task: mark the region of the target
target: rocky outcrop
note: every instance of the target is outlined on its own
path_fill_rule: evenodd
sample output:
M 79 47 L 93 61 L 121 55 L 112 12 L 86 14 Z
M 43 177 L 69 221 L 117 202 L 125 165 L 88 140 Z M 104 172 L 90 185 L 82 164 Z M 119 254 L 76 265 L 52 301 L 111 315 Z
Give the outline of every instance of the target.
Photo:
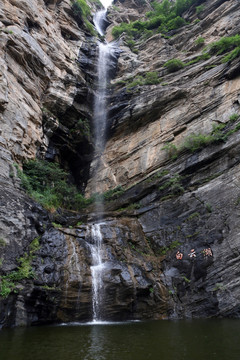
M 52 225 L 46 212 L 22 194 L 16 200 L 11 188 L 6 188 L 8 199 L 11 205 L 5 203 L 6 199 L 6 193 L 1 193 L 2 204 L 1 213 L 5 223 L 5 238 L 1 238 L 0 249 L 1 259 L 4 259 L 1 271 L 7 274 L 7 278 L 2 277 L 2 291 L 9 287 L 13 290 L 7 297 L 0 302 L 0 327 L 74 321 L 86 321 L 92 319 L 92 281 L 91 268 L 92 262 L 91 245 L 96 240 L 92 237 L 90 229 L 92 225 L 80 225 L 69 228 L 65 228 L 60 225 Z M 102 318 L 114 320 L 166 317 L 168 312 L 168 292 L 160 280 L 159 258 L 154 254 L 142 231 L 140 224 L 135 219 L 121 218 L 120 220 L 108 219 L 102 223 L 101 227 L 105 268 L 103 275 Z M 24 276 L 18 275 L 24 265 Z M 31 245 L 37 240 L 35 248 Z M 31 272 L 25 273 L 30 266 Z M 8 208 L 8 215 L 3 211 Z
M 204 46 L 218 40 L 223 36 L 233 36 L 239 32 L 238 16 L 239 12 L 237 0 L 228 1 L 204 2 L 204 14 L 195 25 L 196 14 L 186 18 L 192 24 L 177 30 L 172 38 L 166 39 L 159 34 L 155 35 L 144 41 L 136 42 L 135 47 L 138 51 L 138 55 L 134 53 L 124 44 L 124 35 L 122 39 L 122 52 L 119 60 L 117 77 L 114 81 L 114 93 L 111 103 L 113 104 L 109 111 L 109 120 L 112 130 L 111 137 L 107 143 L 102 163 L 102 167 L 98 169 L 98 188 L 100 192 L 119 185 L 126 186 L 133 184 L 148 173 L 162 167 L 168 159 L 162 149 L 167 141 L 177 146 L 181 145 L 191 133 L 210 133 L 214 125 L 227 122 L 232 114 L 239 112 L 239 72 L 238 59 L 230 63 L 221 64 L 221 56 L 213 56 L 207 60 L 202 60 L 186 67 L 174 73 L 170 73 L 163 66 L 166 61 L 173 58 L 181 59 L 185 64 L 202 54 L 202 46 L 198 47 L 195 42 L 200 37 L 205 38 Z M 159 85 L 146 85 L 130 88 L 126 86 L 135 78 L 153 71 L 157 73 L 160 81 Z M 91 179 L 87 191 L 91 192 Z
M 2 174 L 5 178 L 9 177 L 9 165 L 15 162 L 21 166 L 22 162 L 27 159 L 38 157 L 60 162 L 63 166 L 71 171 L 77 184 L 84 187 L 87 177 L 93 146 L 91 140 L 90 128 L 92 95 L 86 76 L 80 69 L 78 62 L 79 52 L 87 36 L 91 39 L 91 34 L 84 27 L 84 21 L 77 17 L 71 1 L 24 1 L 20 2 L 13 1 L 3 1 L 0 12 L 1 62 L 1 93 L 0 97 L 1 135 L 1 162 Z M 86 134 L 78 125 L 80 120 L 85 120 L 90 131 Z M 77 25 L 81 21 L 81 28 Z

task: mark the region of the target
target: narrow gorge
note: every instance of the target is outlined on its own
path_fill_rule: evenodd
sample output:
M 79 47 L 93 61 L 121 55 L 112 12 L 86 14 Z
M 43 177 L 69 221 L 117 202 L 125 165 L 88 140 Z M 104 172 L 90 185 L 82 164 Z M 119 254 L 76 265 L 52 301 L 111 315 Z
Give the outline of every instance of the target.
M 106 11 L 98 1 L 90 0 L 3 0 L 0 9 L 0 167 L 0 327 L 6 327 L 75 322 L 157 319 L 178 319 L 223 317 L 240 318 L 239 258 L 240 206 L 240 7 L 239 0 L 190 0 L 184 1 L 116 0 Z

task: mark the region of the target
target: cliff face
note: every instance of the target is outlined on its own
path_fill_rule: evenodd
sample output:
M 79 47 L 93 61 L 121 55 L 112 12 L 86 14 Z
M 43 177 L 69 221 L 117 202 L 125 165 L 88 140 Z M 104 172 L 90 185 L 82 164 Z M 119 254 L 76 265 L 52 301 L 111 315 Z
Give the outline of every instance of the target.
M 100 166 L 91 170 L 98 175 L 94 179 L 88 174 L 93 151 L 92 135 L 77 131 L 77 124 L 80 119 L 91 123 L 96 54 L 96 38 L 91 35 L 74 12 L 70 1 L 34 2 L 4 1 L 0 16 L 1 57 L 0 98 L 1 132 L 1 236 L 0 243 L 2 292 L 4 286 L 12 291 L 0 301 L 0 323 L 5 326 L 61 321 L 88 320 L 92 317 L 91 232 L 93 218 L 91 206 L 82 213 L 58 211 L 52 215 L 48 213 L 26 195 L 20 188 L 14 163 L 22 164 L 25 159 L 39 157 L 59 162 L 64 168 L 70 170 L 74 182 L 91 194 L 97 186 L 100 193 L 120 185 L 122 190 L 106 203 L 101 227 L 104 257 L 108 270 L 103 274 L 104 290 L 104 319 L 140 318 L 233 316 L 239 317 L 239 288 L 238 263 L 240 252 L 238 239 L 240 191 L 239 166 L 239 137 L 240 75 L 239 58 L 222 64 L 223 54 L 202 57 L 203 47 L 224 37 L 239 34 L 239 0 L 199 1 L 196 5 L 205 5 L 198 15 L 194 5 L 182 15 L 189 24 L 165 35 L 157 34 L 130 44 L 125 33 L 121 37 L 117 72 L 109 90 L 109 101 L 107 142 Z M 114 24 L 138 20 L 151 8 L 150 2 L 118 1 L 109 11 L 110 26 L 107 31 L 107 38 L 112 39 L 111 30 Z M 186 65 L 177 71 L 171 72 L 163 65 L 175 57 Z M 153 72 L 157 75 L 157 83 L 148 85 L 143 80 L 132 86 L 132 81 Z M 26 273 L 24 279 L 15 279 L 17 269 Z M 177 250 L 183 255 L 176 259 Z M 12 275 L 14 286 L 9 284 Z
M 193 23 L 197 18 L 196 12 L 186 14 L 187 20 L 192 23 L 177 30 L 172 38 L 166 39 L 158 33 L 146 40 L 136 41 L 135 49 L 138 53 L 132 52 L 126 45 L 123 33 L 121 45 L 122 52 L 119 61 L 118 71 L 114 84 L 114 95 L 110 102 L 114 105 L 109 110 L 112 135 L 107 143 L 103 162 L 104 166 L 98 170 L 99 191 L 105 191 L 110 187 L 119 185 L 128 186 L 155 170 L 164 166 L 168 158 L 167 152 L 162 150 L 167 141 L 179 147 L 191 133 L 200 133 L 207 134 L 211 132 L 212 126 L 227 122 L 232 114 L 239 112 L 239 68 L 238 59 L 230 63 L 222 64 L 220 56 L 213 56 L 209 59 L 200 61 L 185 67 L 174 73 L 169 73 L 163 65 L 170 59 L 178 59 L 186 64 L 202 54 L 203 47 L 225 36 L 232 36 L 239 33 L 238 17 L 239 13 L 239 5 L 237 1 L 206 1 L 198 23 Z M 131 82 L 127 79 L 144 75 L 149 72 L 156 72 L 161 80 L 159 85 L 143 85 L 131 89 L 127 85 Z M 195 44 L 198 38 L 204 38 L 204 44 Z M 124 1 L 119 7 L 124 7 Z M 136 11 L 136 17 L 140 16 Z
M 87 85 L 85 77 L 78 64 L 79 51 L 87 36 L 91 40 L 91 35 L 84 28 L 84 23 L 78 25 L 80 21 L 73 10 L 71 1 L 24 1 L 20 3 L 16 1 L 3 1 L 0 12 L 1 60 L 1 131 L 1 173 L 6 179 L 13 172 L 12 163 L 17 163 L 21 166 L 23 161 L 37 156 L 61 162 L 64 167 L 70 167 L 77 183 L 81 184 L 85 182 L 87 177 L 92 146 L 87 137 L 76 137 L 69 130 L 74 130 L 77 122 L 81 118 L 91 119 L 91 91 Z M 79 171 L 74 172 L 78 163 Z M 67 163 L 70 156 L 72 164 Z

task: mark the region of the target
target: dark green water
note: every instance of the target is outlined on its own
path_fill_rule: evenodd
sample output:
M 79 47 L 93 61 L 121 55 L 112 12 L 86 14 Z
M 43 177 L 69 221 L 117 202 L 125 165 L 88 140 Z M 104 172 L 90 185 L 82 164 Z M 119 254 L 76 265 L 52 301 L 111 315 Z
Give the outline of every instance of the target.
M 161 321 L 118 324 L 98 325 L 35 327 L 24 329 L 12 329 L 0 331 L 0 360 L 125 360 L 210 360 L 214 359 L 221 360 L 240 360 L 240 320 L 195 320 L 193 321 Z

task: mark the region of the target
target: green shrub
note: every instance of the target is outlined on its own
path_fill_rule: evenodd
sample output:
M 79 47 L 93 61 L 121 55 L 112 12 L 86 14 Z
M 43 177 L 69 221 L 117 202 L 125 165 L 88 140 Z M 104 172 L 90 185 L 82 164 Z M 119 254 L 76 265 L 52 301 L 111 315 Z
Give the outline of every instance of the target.
M 239 116 L 239 114 L 235 113 L 236 114 L 232 114 L 229 118 L 229 120 L 232 122 L 236 122 L 234 121 L 238 120 Z
M 84 19 L 86 19 L 89 15 L 90 17 L 91 12 L 90 8 L 87 4 L 85 0 L 75 0 L 73 3 L 73 8 L 76 13 L 81 14 Z
M 181 60 L 177 59 L 172 59 L 168 61 L 164 64 L 164 68 L 165 67 L 167 68 L 169 72 L 175 72 L 179 70 L 184 67 L 184 63 Z
M 199 37 L 195 42 L 196 45 L 203 45 L 205 41 L 206 40 L 202 37 Z
M 173 160 L 177 158 L 178 154 L 178 150 L 176 146 L 177 145 L 175 145 L 171 143 L 167 143 L 162 149 L 162 150 L 166 150 L 168 157 L 172 159 Z
M 196 13 L 199 14 L 204 10 L 204 5 L 202 4 L 203 5 L 196 6 Z
M 121 196 L 124 192 L 124 190 L 121 185 L 117 186 L 116 188 L 109 190 L 103 194 L 104 199 L 108 201 L 111 200 L 115 199 Z
M 140 85 L 144 85 L 144 78 L 141 76 L 137 76 L 134 80 L 127 85 L 127 90 L 129 90 L 134 87 Z
M 236 58 L 240 56 L 240 47 L 236 47 L 236 48 L 229 53 L 230 54 L 225 55 L 223 59 L 222 58 L 222 63 L 226 63 L 227 62 L 232 61 Z
M 120 25 L 113 27 L 112 34 L 114 38 L 117 38 L 124 32 L 129 36 L 137 39 L 141 37 L 152 36 L 145 31 L 152 31 L 164 33 L 178 28 L 184 26 L 186 22 L 183 17 L 181 17 L 184 11 L 188 9 L 188 8 L 198 0 L 176 0 L 176 2 L 171 2 L 168 0 L 164 0 L 160 3 L 154 0 L 152 4 L 153 10 L 146 13 L 147 20 L 138 20 L 133 22 L 127 23 L 121 23 Z
M 196 134 L 192 134 L 186 138 L 182 147 L 184 148 L 182 149 L 190 150 L 191 152 L 195 152 L 195 151 L 208 145 L 213 141 L 213 137 L 212 135 Z
M 220 41 L 215 42 L 210 45 L 210 50 L 208 51 L 212 54 L 216 54 L 219 55 L 231 50 L 235 48 L 236 47 L 240 47 L 240 36 L 238 33 L 237 35 L 229 37 L 224 37 L 219 40 Z
M 156 72 L 150 72 L 146 73 L 144 84 L 145 83 L 146 85 L 150 85 L 157 84 L 162 80 L 159 80 L 158 73 Z
M 159 187 L 159 191 L 163 191 L 166 190 L 174 195 L 176 195 L 180 194 L 184 192 L 184 189 L 181 184 L 182 178 L 179 174 L 174 174 L 169 180 L 165 182 L 164 183 L 163 185 Z
M 69 174 L 59 167 L 58 163 L 52 163 L 41 160 L 30 160 L 23 165 L 23 172 L 17 167 L 17 173 L 21 180 L 21 186 L 25 189 L 27 193 L 48 210 L 59 207 L 66 208 L 72 210 L 78 210 L 86 206 L 93 201 L 90 199 L 86 199 L 79 192 L 75 186 L 69 183 L 68 178 L 69 178 Z
M 31 243 L 29 247 L 29 253 L 26 253 L 16 261 L 19 263 L 18 269 L 10 272 L 6 275 L 0 276 L 0 294 L 3 298 L 7 298 L 10 293 L 12 292 L 16 292 L 16 285 L 24 279 L 28 279 L 34 276 L 31 264 L 34 257 L 35 252 L 40 249 L 39 238 L 35 238 Z
M 176 18 L 172 19 L 167 22 L 166 26 L 169 32 L 169 30 L 172 30 L 177 29 L 187 24 L 186 23 L 186 22 L 182 17 L 178 16 Z
M 81 18 L 84 24 L 86 29 L 93 35 L 95 34 L 94 26 L 89 22 L 91 13 L 91 10 L 85 0 L 74 0 L 72 3 L 72 5 L 73 11 L 76 16 Z
M 186 63 L 185 62 L 185 66 L 188 66 L 198 62 L 202 60 L 206 60 L 210 58 L 211 56 L 207 53 L 203 53 L 192 60 Z

